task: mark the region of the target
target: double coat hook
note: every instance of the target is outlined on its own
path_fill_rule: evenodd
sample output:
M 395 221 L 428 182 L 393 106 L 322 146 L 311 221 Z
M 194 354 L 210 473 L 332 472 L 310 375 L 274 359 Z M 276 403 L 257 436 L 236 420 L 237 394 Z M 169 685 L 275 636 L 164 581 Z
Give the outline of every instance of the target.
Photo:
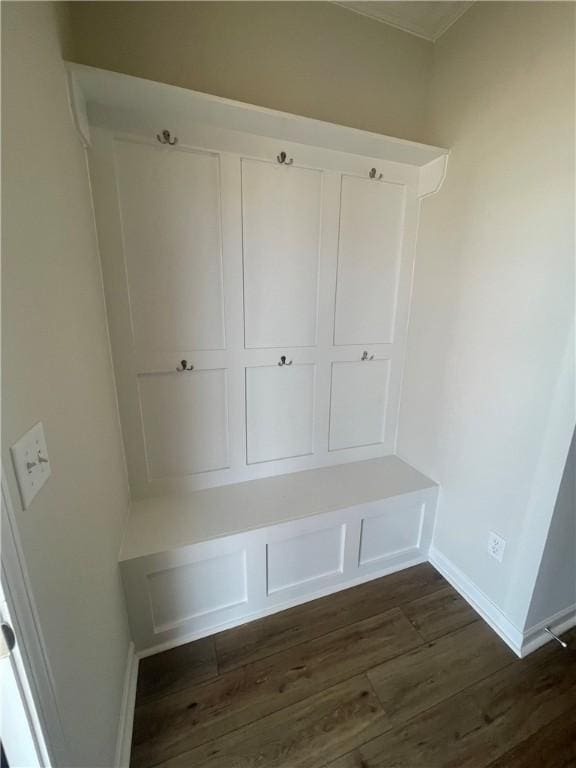
M 285 151 L 281 151 L 279 155 L 277 155 L 277 161 L 279 164 L 288 166 L 293 164 L 293 158 L 287 158 L 287 154 Z
M 373 360 L 374 359 L 374 355 L 373 353 L 370 357 L 368 354 L 368 351 L 364 350 L 361 359 L 363 361 L 369 360 Z
M 179 372 L 186 371 L 190 371 L 194 370 L 194 365 L 192 364 L 188 364 L 188 360 L 182 359 L 180 365 L 175 369 Z
M 161 144 L 173 146 L 178 142 L 178 138 L 176 137 L 171 138 L 171 134 L 169 130 L 164 129 L 161 135 L 159 134 L 155 135 L 157 139 Z
M 369 178 L 372 179 L 377 180 L 381 180 L 383 177 L 383 173 L 377 174 L 377 170 L 376 168 L 372 168 L 369 173 Z
M 279 362 L 278 361 L 278 366 L 282 367 L 283 366 L 289 366 L 293 364 L 293 360 L 287 361 L 286 355 L 282 355 Z

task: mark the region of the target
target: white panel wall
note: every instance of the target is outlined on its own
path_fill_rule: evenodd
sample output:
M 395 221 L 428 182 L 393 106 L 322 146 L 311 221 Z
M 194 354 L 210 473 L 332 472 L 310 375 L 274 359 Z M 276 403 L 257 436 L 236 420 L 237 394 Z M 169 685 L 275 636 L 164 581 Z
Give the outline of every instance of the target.
M 321 466 L 389 455 L 394 450 L 416 225 L 416 173 L 397 163 L 381 163 L 383 178 L 368 178 L 372 162 L 368 158 L 223 130 L 213 131 L 193 122 L 180 133 L 176 146 L 161 146 L 145 126 L 129 135 L 105 129 L 94 130 L 91 162 L 121 412 L 132 491 L 135 497 L 191 490 Z
M 247 348 L 298 347 L 316 345 L 321 189 L 322 174 L 318 171 L 276 164 L 242 160 L 243 244 L 244 268 L 245 344 Z
M 387 343 L 394 341 L 394 322 L 399 274 L 405 197 L 405 186 L 343 175 L 342 180 L 338 258 L 338 274 L 334 341 L 336 345 Z
M 196 370 L 180 375 L 176 372 L 153 374 L 140 376 L 138 381 L 142 411 L 143 426 L 149 477 L 154 478 L 192 474 L 224 468 L 229 462 L 228 416 L 227 399 L 227 379 L 225 369 L 210 370 Z
M 366 360 L 358 362 L 340 362 L 332 364 L 332 376 L 329 449 L 333 451 L 345 448 L 356 447 L 382 443 L 384 439 L 390 360 Z
M 315 373 L 315 365 L 296 365 L 292 364 L 281 367 L 277 365 L 247 368 L 246 373 L 246 383 L 247 463 L 256 463 L 311 454 L 313 448 L 313 424 Z
M 180 349 L 212 350 L 224 348 L 223 278 L 222 273 L 219 160 L 217 155 L 164 147 L 130 141 L 115 141 L 115 151 L 125 259 L 127 266 L 135 344 L 141 355 L 151 350 Z

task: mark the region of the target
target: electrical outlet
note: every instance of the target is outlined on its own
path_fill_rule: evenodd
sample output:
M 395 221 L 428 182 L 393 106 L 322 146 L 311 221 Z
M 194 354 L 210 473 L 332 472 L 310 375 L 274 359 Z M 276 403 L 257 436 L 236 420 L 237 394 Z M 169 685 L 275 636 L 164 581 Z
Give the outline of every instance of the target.
M 51 471 L 42 422 L 38 422 L 11 447 L 13 462 L 24 509 L 28 508 L 36 495 L 51 475 Z
M 505 540 L 494 532 L 490 532 L 488 539 L 488 554 L 499 562 L 502 562 L 505 548 L 506 544 Z

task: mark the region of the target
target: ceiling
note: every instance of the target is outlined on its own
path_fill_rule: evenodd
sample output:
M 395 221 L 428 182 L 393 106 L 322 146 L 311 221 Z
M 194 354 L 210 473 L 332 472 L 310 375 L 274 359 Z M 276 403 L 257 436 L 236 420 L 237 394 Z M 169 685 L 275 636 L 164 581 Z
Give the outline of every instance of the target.
M 337 4 L 355 12 L 365 15 L 431 41 L 435 41 L 464 13 L 472 6 L 474 0 L 465 2 L 457 0 L 445 2 L 439 1 L 434 2 L 405 0 L 398 2 L 382 2 L 375 0 L 371 0 L 367 2 L 338 2 Z

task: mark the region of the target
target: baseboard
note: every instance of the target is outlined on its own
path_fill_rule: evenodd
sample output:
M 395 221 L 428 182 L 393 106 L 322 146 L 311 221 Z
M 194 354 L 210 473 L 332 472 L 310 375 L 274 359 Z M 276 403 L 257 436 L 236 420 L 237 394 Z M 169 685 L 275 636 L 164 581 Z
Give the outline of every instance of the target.
M 115 768 L 129 768 L 136 693 L 139 660 L 136 654 L 134 643 L 130 642 L 128 650 L 120 715 L 115 757 Z
M 463 572 L 436 549 L 432 547 L 429 553 L 429 561 L 476 611 L 513 651 L 517 656 L 522 657 L 523 651 L 524 634 L 504 614 Z
M 543 630 L 546 627 L 550 627 L 558 636 L 576 626 L 576 604 L 573 604 L 542 621 L 525 630 L 521 651 L 522 658 L 526 656 L 552 640 L 551 636 Z

